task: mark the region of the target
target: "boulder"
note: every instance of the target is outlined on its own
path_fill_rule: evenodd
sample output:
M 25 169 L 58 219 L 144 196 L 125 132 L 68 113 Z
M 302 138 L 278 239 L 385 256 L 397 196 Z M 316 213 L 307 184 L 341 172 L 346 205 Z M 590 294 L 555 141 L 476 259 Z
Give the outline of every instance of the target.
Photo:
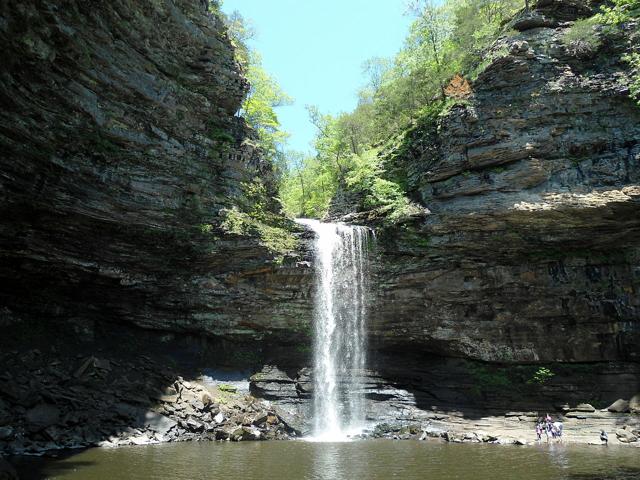
M 424 429 L 424 433 L 429 437 L 436 438 L 442 437 L 446 433 L 443 429 L 431 426 L 429 426 Z
M 261 439 L 262 435 L 258 429 L 254 427 L 243 427 L 245 426 L 235 429 L 232 434 L 230 438 L 234 441 L 256 441 Z
M 629 409 L 631 413 L 640 413 L 640 393 L 638 393 L 632 397 L 629 402 Z
M 596 411 L 595 407 L 591 405 L 586 403 L 583 403 L 578 405 L 573 409 L 572 410 L 574 411 L 591 413 Z
M 211 408 L 214 404 L 213 400 L 209 393 L 204 392 L 201 397 L 201 401 L 205 408 Z
M 274 412 L 280 421 L 285 427 L 288 431 L 297 435 L 302 435 L 306 433 L 307 429 L 304 422 L 304 418 L 299 415 L 294 413 L 290 413 L 284 409 L 276 406 L 274 409 Z
M 225 417 L 223 413 L 219 411 L 218 415 L 217 413 L 213 419 L 217 424 L 219 424 L 225 421 Z
M 13 435 L 13 428 L 9 426 L 3 426 L 5 427 L 0 427 L 0 440 L 6 440 L 10 439 Z
M 610 412 L 617 413 L 626 413 L 630 411 L 629 401 L 624 400 L 622 399 L 618 399 L 608 407 L 607 408 L 606 410 Z
M 191 431 L 195 431 L 196 432 L 201 431 L 204 429 L 204 425 L 200 422 L 192 417 L 190 417 L 186 420 L 186 424 L 187 428 Z
M 263 412 L 259 413 L 253 418 L 251 423 L 256 426 L 258 426 L 262 424 L 267 423 L 268 417 L 269 419 L 269 414 L 266 412 Z
M 145 425 L 148 429 L 153 431 L 163 436 L 164 436 L 172 429 L 177 425 L 177 422 L 163 415 L 153 412 L 147 412 L 145 415 Z
M 153 443 L 157 443 L 151 439 L 146 433 L 142 435 L 130 438 L 130 442 L 134 445 L 147 445 Z
M 622 428 L 616 430 L 616 435 L 618 439 L 621 443 L 629 443 L 636 442 L 638 437 L 631 432 L 633 431 Z

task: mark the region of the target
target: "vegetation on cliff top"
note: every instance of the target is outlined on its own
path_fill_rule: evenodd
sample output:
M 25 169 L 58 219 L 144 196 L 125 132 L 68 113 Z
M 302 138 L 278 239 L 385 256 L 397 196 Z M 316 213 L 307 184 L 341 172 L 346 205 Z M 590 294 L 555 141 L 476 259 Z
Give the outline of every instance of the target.
M 613 0 L 609 3 L 601 6 L 598 13 L 588 18 L 576 21 L 563 37 L 563 41 L 569 52 L 579 56 L 586 56 L 594 54 L 601 47 L 604 38 L 613 36 L 622 30 L 628 29 L 631 22 L 636 22 L 635 28 L 636 34 L 632 38 L 638 38 L 638 29 L 637 22 L 640 17 L 640 0 Z M 623 55 L 621 60 L 628 63 L 631 67 L 631 74 L 629 79 L 630 95 L 640 104 L 640 45 L 636 42 L 632 46 L 632 51 Z
M 415 212 L 417 208 L 407 197 L 402 179 L 393 177 L 388 170 L 394 167 L 381 155 L 402 143 L 402 139 L 395 138 L 414 126 L 424 116 L 437 120 L 438 113 L 448 106 L 444 101 L 446 88 L 457 73 L 471 73 L 475 65 L 479 63 L 482 53 L 500 34 L 504 21 L 525 5 L 523 0 L 446 0 L 443 4 L 437 5 L 427 0 L 413 0 L 408 11 L 415 17 L 403 49 L 393 58 L 372 58 L 363 66 L 369 80 L 359 93 L 359 103 L 354 111 L 334 116 L 323 114 L 313 107 L 309 108 L 310 117 L 317 129 L 315 156 L 292 155 L 282 182 L 281 197 L 287 211 L 294 216 L 323 217 L 327 212 L 337 191 L 348 191 L 354 193 L 361 203 L 354 206 L 364 210 L 379 210 L 389 220 L 396 221 Z
M 258 146 L 264 158 L 273 165 L 277 182 L 285 169 L 284 145 L 288 136 L 282 129 L 275 108 L 289 104 L 292 100 L 281 88 L 276 81 L 263 67 L 259 53 L 249 48 L 248 42 L 256 34 L 250 24 L 236 11 L 226 16 L 221 10 L 221 1 L 216 0 L 209 3 L 210 11 L 221 18 L 225 23 L 235 54 L 235 59 L 242 68 L 250 84 L 250 88 L 239 112 L 258 135 Z M 257 237 L 262 245 L 278 256 L 275 260 L 281 260 L 284 255 L 296 247 L 297 241 L 292 232 L 293 226 L 291 221 L 282 216 L 276 200 L 265 184 L 265 179 L 257 177 L 242 184 L 242 194 L 236 206 L 221 211 L 221 230 L 229 234 Z M 233 140 L 226 131 L 213 128 L 211 135 L 221 140 Z M 199 227 L 203 233 L 211 233 L 213 227 L 207 223 Z
M 416 210 L 407 195 L 409 171 L 398 163 L 417 132 L 431 132 L 437 128 L 438 120 L 452 104 L 463 102 L 469 85 L 465 78 L 473 79 L 502 51 L 493 52 L 494 57 L 484 57 L 488 47 L 501 35 L 509 35 L 505 22 L 525 6 L 524 0 L 447 0 L 438 5 L 427 0 L 412 0 L 409 9 L 415 17 L 403 49 L 393 58 L 373 58 L 363 66 L 369 80 L 359 93 L 359 104 L 352 112 L 335 115 L 323 114 L 313 107 L 309 108 L 310 117 L 317 129 L 315 156 L 290 155 L 287 170 L 282 180 L 280 195 L 287 212 L 294 216 L 324 217 L 337 196 L 350 192 L 349 201 L 356 210 L 380 211 L 387 220 L 397 221 Z M 580 56 L 599 50 L 605 31 L 623 28 L 625 22 L 638 17 L 640 0 L 613 0 L 591 18 L 576 21 L 563 39 L 568 51 Z M 631 94 L 640 103 L 640 52 L 633 51 L 622 58 L 632 66 Z M 456 92 L 450 92 L 455 77 L 460 79 Z
M 286 161 L 284 155 L 284 146 L 289 134 L 282 130 L 275 108 L 288 105 L 293 101 L 282 89 L 274 78 L 263 68 L 260 53 L 248 47 L 248 43 L 255 35 L 255 31 L 239 12 L 235 11 L 230 15 L 223 17 L 236 53 L 236 59 L 243 68 L 250 85 L 250 89 L 243 103 L 240 113 L 251 127 L 257 132 L 259 139 L 259 145 L 264 154 L 274 165 L 278 173 L 282 173 Z

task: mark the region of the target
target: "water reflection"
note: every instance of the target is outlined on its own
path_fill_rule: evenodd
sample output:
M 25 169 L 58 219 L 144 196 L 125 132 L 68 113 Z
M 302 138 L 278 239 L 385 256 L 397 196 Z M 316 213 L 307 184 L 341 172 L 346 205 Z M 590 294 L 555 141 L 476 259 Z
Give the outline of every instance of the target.
M 146 480 L 158 479 L 185 480 L 209 480 L 239 478 L 246 480 L 336 480 L 349 479 L 386 480 L 392 478 L 441 480 L 623 480 L 640 479 L 640 456 L 636 448 L 559 445 L 543 445 L 532 447 L 498 446 L 384 440 L 337 443 L 314 443 L 299 441 L 228 444 L 224 443 L 187 443 L 124 448 L 112 450 L 100 449 L 89 450 L 65 459 L 22 459 L 18 465 L 22 479 L 107 480 L 119 479 Z

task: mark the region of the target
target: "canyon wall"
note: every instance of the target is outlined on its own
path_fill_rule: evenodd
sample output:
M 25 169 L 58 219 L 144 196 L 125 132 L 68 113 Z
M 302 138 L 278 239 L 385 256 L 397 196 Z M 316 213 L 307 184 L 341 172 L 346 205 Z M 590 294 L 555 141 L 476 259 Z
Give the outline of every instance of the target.
M 2 324 L 9 325 L 23 321 L 70 322 L 90 337 L 94 321 L 131 323 L 144 328 L 204 334 L 227 340 L 281 346 L 309 344 L 313 287 L 309 235 L 278 214 L 273 169 L 256 148 L 256 137 L 236 114 L 248 88 L 219 15 L 195 1 L 136 2 L 123 0 L 94 8 L 82 2 L 4 4 L 2 14 L 3 70 L 0 87 L 4 107 L 0 115 L 2 223 L 0 229 Z M 542 1 L 533 12 L 518 16 L 488 54 L 468 97 L 456 101 L 436 122 L 417 124 L 406 134 L 401 151 L 390 153 L 389 168 L 403 176 L 413 198 L 429 211 L 424 217 L 380 228 L 370 334 L 374 349 L 418 351 L 498 362 L 520 362 L 634 360 L 638 358 L 639 281 L 640 109 L 628 95 L 629 67 L 620 57 L 638 45 L 638 25 L 632 24 L 585 58 L 571 54 L 562 40 L 573 20 L 592 12 L 571 3 Z M 255 203 L 264 204 L 275 224 L 239 229 L 232 222 L 245 219 Z M 275 229 L 275 237 L 296 236 L 299 247 L 294 254 L 267 237 Z
M 80 334 L 91 336 L 94 321 L 125 322 L 160 330 L 205 332 L 233 336 L 254 335 L 251 314 L 277 308 L 278 298 L 252 279 L 271 270 L 280 247 L 262 233 L 287 236 L 293 224 L 282 217 L 273 198 L 277 187 L 273 168 L 256 146 L 257 137 L 236 114 L 249 87 L 234 57 L 234 51 L 219 13 L 196 0 L 121 0 L 97 4 L 79 1 L 3 2 L 0 11 L 1 58 L 0 167 L 0 277 L 0 321 L 5 327 L 23 321 L 74 322 Z M 276 224 L 237 225 L 258 202 L 271 215 Z M 269 283 L 283 283 L 286 297 L 287 273 Z
M 640 108 L 629 95 L 630 70 L 622 55 L 638 48 L 640 36 L 638 25 L 632 22 L 613 36 L 605 36 L 598 50 L 582 56 L 573 55 L 563 40 L 574 20 L 594 13 L 580 4 L 547 0 L 538 2 L 535 11 L 518 16 L 486 55 L 470 95 L 450 100 L 453 105 L 435 121 L 417 123 L 387 160 L 389 171 L 399 171 L 413 198 L 429 211 L 423 218 L 380 230 L 378 306 L 373 309 L 372 334 L 381 348 L 423 350 L 490 361 L 505 362 L 639 360 L 640 351 Z

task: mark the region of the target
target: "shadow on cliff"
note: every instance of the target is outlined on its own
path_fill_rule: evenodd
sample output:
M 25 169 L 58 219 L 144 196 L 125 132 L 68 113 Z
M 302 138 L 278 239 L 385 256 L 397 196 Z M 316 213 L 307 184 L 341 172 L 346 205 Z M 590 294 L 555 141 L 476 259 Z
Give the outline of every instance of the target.
M 458 358 L 453 358 L 413 352 L 383 352 L 375 355 L 373 367 L 378 375 L 378 390 L 388 394 L 390 388 L 408 392 L 406 396 L 383 398 L 374 389 L 369 397 L 374 400 L 387 400 L 398 404 L 409 403 L 424 411 L 451 412 L 471 420 L 479 420 L 488 415 L 509 416 L 521 412 L 533 412 L 541 416 L 546 414 L 559 415 L 567 404 L 573 407 L 583 403 L 591 403 L 596 409 L 605 408 L 620 398 L 629 399 L 640 389 L 640 366 L 636 364 L 616 362 L 532 365 L 490 364 Z
M 227 409 L 236 409 L 235 403 L 242 402 L 243 393 L 222 392 L 219 386 L 209 387 L 202 375 L 212 373 L 211 366 L 222 381 L 233 383 L 235 373 L 245 368 L 247 373 L 255 370 L 253 363 L 260 359 L 260 351 L 253 346 L 235 344 L 182 334 L 148 331 L 122 324 L 97 322 L 59 323 L 32 321 L 5 326 L 0 344 L 0 455 L 31 455 L 46 451 L 66 461 L 62 462 L 13 457 L 14 462 L 27 479 L 48 478 L 56 468 L 68 470 L 87 466 L 91 463 L 68 460 L 88 447 L 154 443 L 190 439 L 219 439 L 220 432 L 212 427 L 221 423 L 214 420 L 224 404 L 225 420 L 231 416 Z M 234 371 L 225 372 L 226 366 L 233 367 Z

